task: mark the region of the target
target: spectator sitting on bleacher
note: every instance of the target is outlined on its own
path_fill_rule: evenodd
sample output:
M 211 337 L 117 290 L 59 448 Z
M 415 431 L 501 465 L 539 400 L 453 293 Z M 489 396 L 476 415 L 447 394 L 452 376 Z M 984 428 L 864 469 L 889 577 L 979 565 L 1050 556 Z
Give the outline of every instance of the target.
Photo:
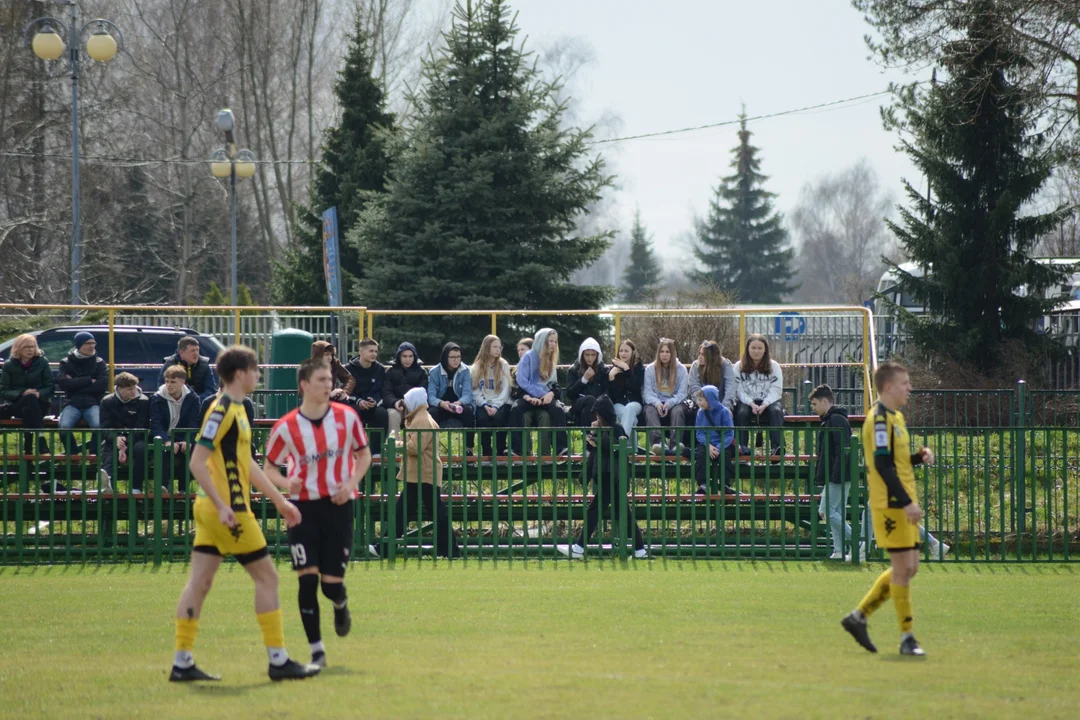
M 695 451 L 695 474 L 698 485 L 697 494 L 704 495 L 710 493 L 710 487 L 724 487 L 726 494 L 735 494 L 733 487 L 735 476 L 734 453 L 734 425 L 730 409 L 723 403 L 718 387 L 711 385 L 705 385 L 694 396 L 698 409 L 695 422 L 697 443 Z
M 518 368 L 515 366 L 511 371 L 512 386 L 510 399 L 512 404 L 523 397 L 524 392 L 517 383 L 516 373 Z M 533 343 L 533 338 L 526 337 L 519 340 L 516 347 L 519 361 L 532 349 Z
M 191 442 L 188 435 L 200 428 L 202 419 L 199 415 L 200 404 L 197 394 L 187 384 L 188 370 L 180 365 L 176 365 L 165 370 L 165 382 L 151 398 L 151 433 L 154 438 L 160 438 L 165 443 L 166 453 L 171 460 L 166 460 L 162 472 L 163 489 L 168 492 L 173 478 L 177 479 L 180 491 L 186 491 L 188 460 Z M 140 486 L 133 486 L 133 493 L 141 494 L 141 478 L 136 478 Z
M 344 366 L 337 357 L 335 346 L 325 341 L 315 341 L 312 346 L 311 360 L 326 359 L 329 363 L 334 386 L 331 395 L 332 401 L 345 402 L 355 386 L 355 379 Z
M 625 429 L 618 424 L 615 410 L 610 398 L 606 395 L 598 397 L 593 405 L 595 419 L 590 423 L 593 429 L 586 437 L 587 458 L 585 472 L 586 484 L 591 483 L 594 489 L 594 495 L 587 508 L 585 524 L 576 542 L 570 546 L 556 545 L 557 551 L 573 560 L 584 557 L 586 543 L 599 526 L 601 510 L 610 505 L 613 511 L 612 522 L 625 521 L 626 536 L 633 540 L 634 558 L 643 559 L 648 556 L 642 532 L 634 519 L 625 493 L 619 493 L 617 481 L 618 475 L 618 456 L 615 446 L 621 438 L 626 437 Z M 633 476 L 628 467 L 628 476 Z
M 628 434 L 631 454 L 637 455 L 637 434 L 636 429 L 643 406 L 642 392 L 643 388 L 645 368 L 639 357 L 635 344 L 627 338 L 620 343 L 617 356 L 612 362 L 608 377 L 609 396 L 613 402 L 619 424 Z
M 90 332 L 82 331 L 75 335 L 73 348 L 65 359 L 60 361 L 56 383 L 64 393 L 65 405 L 59 417 L 58 427 L 63 431 L 73 429 L 81 419 L 92 429 L 100 428 L 100 404 L 108 389 L 108 368 L 104 360 L 96 354 L 96 340 Z M 71 432 L 61 432 L 61 439 L 70 454 L 79 454 L 83 451 Z M 92 454 L 97 453 L 97 437 L 93 434 L 87 451 Z
M 380 457 L 383 442 L 389 431 L 389 418 L 387 410 L 383 405 L 383 390 L 387 375 L 386 368 L 377 361 L 379 345 L 373 338 L 365 338 L 359 344 L 359 355 L 348 363 L 346 368 L 355 380 L 355 385 L 347 401 L 359 414 L 367 432 L 373 457 Z
M 512 428 L 526 428 L 529 420 L 537 427 L 566 428 L 566 412 L 558 398 L 557 372 L 559 349 L 557 332 L 549 328 L 542 328 L 536 334 L 532 348 L 520 359 L 517 369 L 516 380 L 523 396 L 512 405 L 510 424 Z M 569 452 L 565 430 L 555 432 L 556 454 L 562 456 Z M 523 455 L 524 431 L 512 432 L 511 442 L 514 454 Z M 550 441 L 541 430 L 542 445 L 544 440 Z
M 99 478 L 102 492 L 113 492 L 112 480 L 114 473 L 114 447 L 116 452 L 115 458 L 122 466 L 130 463 L 132 488 L 141 488 L 146 469 L 147 432 L 151 424 L 151 401 L 140 389 L 136 375 L 124 372 L 115 377 L 115 392 L 108 395 L 101 401 L 100 408 L 101 427 L 105 430 L 99 456 L 100 465 Z
M 403 400 L 406 393 L 413 388 L 428 388 L 428 373 L 424 368 L 414 345 L 408 342 L 402 342 L 398 347 L 393 363 L 386 370 L 386 377 L 383 387 L 383 406 L 387 411 L 390 434 L 395 437 L 402 426 L 403 419 L 406 413 Z
M 511 388 L 512 384 L 509 364 L 502 356 L 502 343 L 496 335 L 488 335 L 484 339 L 470 371 L 473 388 L 473 399 L 475 410 L 475 424 L 478 429 L 507 428 L 509 420 Z M 475 450 L 477 455 L 489 456 L 493 454 L 492 435 L 496 436 L 494 445 L 497 455 L 504 455 L 506 451 L 506 432 L 489 432 L 480 432 L 479 445 Z
M 585 427 L 590 425 L 594 417 L 593 406 L 597 398 L 608 393 L 608 369 L 603 363 L 603 355 L 599 344 L 593 337 L 588 337 L 580 345 L 577 360 L 571 367 L 568 374 L 566 396 L 571 405 L 570 416 L 577 427 Z
M 159 386 L 165 384 L 165 372 L 169 367 L 179 366 L 185 369 L 185 382 L 198 396 L 200 402 L 216 394 L 218 389 L 217 379 L 208 357 L 200 355 L 200 344 L 196 338 L 189 336 L 184 336 L 178 342 L 178 352 L 166 358 L 159 374 L 158 382 Z
M 49 448 L 45 438 L 37 433 L 44 427 L 44 417 L 48 410 L 54 391 L 54 379 L 47 359 L 38 347 L 35 335 L 24 334 L 17 337 L 12 345 L 10 357 L 4 362 L 0 377 L 0 398 L 12 403 L 7 412 L 21 420 L 23 429 L 23 453 L 31 456 L 34 452 L 34 438 L 37 437 L 37 451 L 39 455 L 49 454 Z
M 706 340 L 699 346 L 697 358 L 691 366 L 688 377 L 688 400 L 692 401 L 704 385 L 713 385 L 718 389 L 723 404 L 733 413 L 737 403 L 735 374 L 732 363 L 723 356 L 719 345 L 714 341 Z
M 769 433 L 771 451 L 774 458 L 781 458 L 784 453 L 783 426 L 785 421 L 783 403 L 783 374 L 779 364 L 771 359 L 767 342 L 763 336 L 754 333 L 747 340 L 742 358 L 735 365 L 737 405 L 735 413 L 735 422 L 738 427 L 745 428 L 753 422 L 774 428 Z M 748 454 L 748 431 L 739 430 L 740 454 Z
M 428 395 L 432 416 L 441 428 L 471 428 L 475 426 L 472 385 L 469 367 L 462 363 L 462 349 L 455 343 L 447 341 L 442 350 L 439 365 L 433 368 L 429 374 Z
M 688 374 L 686 369 L 679 360 L 675 341 L 669 338 L 661 338 L 657 351 L 655 361 L 645 368 L 643 394 L 645 405 L 646 425 L 653 428 L 665 426 L 677 428 L 686 426 L 686 408 L 683 402 L 687 396 Z M 654 455 L 678 454 L 678 433 L 673 433 L 666 449 L 662 430 L 653 430 L 650 434 L 651 449 Z

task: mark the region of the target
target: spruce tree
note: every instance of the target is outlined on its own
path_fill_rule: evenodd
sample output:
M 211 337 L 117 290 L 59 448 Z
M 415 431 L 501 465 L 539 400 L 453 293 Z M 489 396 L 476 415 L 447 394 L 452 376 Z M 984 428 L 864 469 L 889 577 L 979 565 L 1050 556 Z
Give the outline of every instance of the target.
M 930 353 L 943 355 L 984 372 L 992 372 L 1003 360 L 1002 350 L 1008 341 L 1020 341 L 1031 351 L 1046 340 L 1033 331 L 1035 320 L 1051 311 L 1055 300 L 1046 300 L 1046 290 L 1065 274 L 1040 264 L 1030 257 L 1041 235 L 1059 223 L 1063 213 L 1031 214 L 1030 205 L 1051 173 L 1052 156 L 1045 152 L 1046 138 L 1034 127 L 1027 96 L 1011 80 L 1027 62 L 1007 40 L 1002 16 L 994 10 L 992 0 L 983 0 L 956 7 L 955 27 L 967 29 L 964 38 L 944 44 L 940 61 L 947 75 L 924 92 L 909 87 L 900 97 L 901 121 L 895 111 L 885 117 L 908 132 L 901 144 L 917 168 L 930 180 L 931 198 L 905 182 L 910 205 L 901 209 L 901 223 L 889 223 L 910 259 L 927 270 L 920 278 L 901 270 L 896 263 L 885 261 L 898 274 L 900 287 L 928 309 L 925 317 L 904 316 L 916 344 Z
M 322 159 L 311 184 L 309 204 L 297 209 L 297 227 L 293 246 L 286 250 L 282 261 L 275 264 L 272 294 L 274 303 L 288 305 L 325 305 L 328 299 L 323 261 L 322 212 L 333 205 L 338 208 L 343 304 L 355 304 L 354 283 L 373 262 L 381 262 L 382 258 L 361 257 L 355 248 L 344 242 L 345 234 L 354 224 L 373 193 L 383 192 L 389 162 L 386 152 L 387 134 L 395 131 L 395 117 L 386 110 L 384 90 L 372 73 L 371 42 L 358 13 L 346 60 L 334 89 L 342 114 L 339 124 L 325 132 L 321 151 Z
M 641 224 L 640 209 L 635 214 L 631 235 L 629 264 L 624 273 L 624 286 L 621 299 L 628 303 L 644 303 L 654 298 L 661 286 L 661 269 L 656 259 L 651 239 L 647 235 L 645 227 Z
M 367 207 L 349 239 L 363 257 L 377 258 L 356 285 L 356 299 L 368 305 L 391 309 L 596 309 L 610 297 L 612 288 L 569 284 L 571 273 L 597 260 L 609 243 L 610 232 L 581 237 L 575 234 L 575 221 L 611 181 L 603 172 L 603 161 L 587 152 L 588 131 L 562 128 L 565 106 L 556 100 L 555 87 L 541 79 L 532 61 L 515 39 L 518 33 L 505 0 L 471 0 L 457 5 L 441 51 L 423 65 L 423 88 L 410 98 L 412 123 L 408 137 L 395 143 L 387 192 Z M 489 316 L 389 316 L 376 322 L 376 337 L 389 346 L 406 339 L 416 343 L 423 357 L 436 357 L 445 340 L 458 341 L 470 357 L 490 327 Z M 560 331 L 564 351 L 582 335 L 598 333 L 602 326 L 597 318 L 582 316 L 561 318 L 527 317 L 498 329 L 505 338 L 548 323 Z
M 793 281 L 792 261 L 794 256 L 781 214 L 773 209 L 774 194 L 762 189 L 767 177 L 760 172 L 759 149 L 750 143 L 752 133 L 747 129 L 745 110 L 740 116 L 739 145 L 732 150 L 734 174 L 721 179 L 710 205 L 707 219 L 697 227 L 697 243 L 693 253 L 704 269 L 690 273 L 691 279 L 698 284 L 710 286 L 728 293 L 742 303 L 778 303 L 798 286 Z

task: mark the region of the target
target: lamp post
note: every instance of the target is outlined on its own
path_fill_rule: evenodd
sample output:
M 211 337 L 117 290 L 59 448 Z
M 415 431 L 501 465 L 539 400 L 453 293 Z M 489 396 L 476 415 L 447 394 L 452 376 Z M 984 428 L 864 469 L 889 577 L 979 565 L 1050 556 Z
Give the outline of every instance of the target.
M 256 172 L 256 157 L 252 152 L 246 149 L 237 150 L 234 135 L 235 121 L 232 111 L 227 108 L 218 112 L 215 121 L 216 126 L 225 133 L 226 146 L 215 150 L 211 156 L 211 171 L 214 177 L 221 179 L 230 178 L 231 216 L 231 241 L 230 254 L 231 258 L 230 291 L 231 305 L 237 306 L 238 300 L 237 267 L 237 213 L 236 182 L 237 178 L 251 178 Z
M 123 46 L 123 35 L 117 26 L 110 21 L 99 18 L 88 22 L 80 28 L 78 24 L 77 6 L 75 0 L 52 0 L 53 4 L 69 6 L 71 11 L 70 23 L 66 25 L 60 20 L 49 17 L 38 18 L 29 23 L 24 32 L 24 39 L 35 55 L 43 60 L 58 60 L 68 50 L 67 61 L 72 84 L 72 227 L 71 250 L 71 305 L 81 304 L 81 251 L 80 200 L 79 121 L 78 110 L 80 57 L 79 48 L 80 40 L 91 27 L 96 26 L 86 44 L 86 53 L 92 60 L 103 63 L 111 61 Z M 57 31 L 57 27 L 68 37 L 67 44 Z M 120 43 L 110 34 L 109 28 L 119 37 Z

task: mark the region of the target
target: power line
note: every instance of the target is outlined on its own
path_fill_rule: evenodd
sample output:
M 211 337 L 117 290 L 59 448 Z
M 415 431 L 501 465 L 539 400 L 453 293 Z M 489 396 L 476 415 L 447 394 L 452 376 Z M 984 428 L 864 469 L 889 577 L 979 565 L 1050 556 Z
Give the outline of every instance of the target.
M 82 155 L 80 160 L 87 163 L 129 168 L 156 165 L 202 165 L 211 163 L 210 159 L 185 159 L 169 158 L 158 159 L 126 158 L 96 155 Z M 893 90 L 884 90 L 793 109 L 747 117 L 747 122 L 769 119 L 835 107 L 891 94 Z M 587 145 L 597 145 L 668 136 L 739 124 L 740 118 L 718 122 L 667 130 L 589 141 Z M 36 153 L 7 151 L 0 153 L 0 157 L 45 158 L 71 161 L 71 153 Z M 256 164 L 281 165 L 318 163 L 319 160 L 311 161 L 304 159 L 279 159 L 263 160 L 255 160 Z
M 667 136 L 733 125 L 738 124 L 741 120 L 737 118 L 732 120 L 681 128 L 606 139 L 593 140 L 586 144 L 593 145 Z M 799 108 L 792 109 L 754 116 L 746 118 L 747 122 L 773 118 L 811 111 L 874 98 L 893 93 L 891 89 L 876 92 Z

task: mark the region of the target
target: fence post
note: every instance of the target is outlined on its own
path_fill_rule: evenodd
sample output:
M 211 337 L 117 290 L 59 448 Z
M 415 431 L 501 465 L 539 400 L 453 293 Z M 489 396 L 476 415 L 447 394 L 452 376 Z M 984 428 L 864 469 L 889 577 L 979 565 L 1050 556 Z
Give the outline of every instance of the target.
M 387 491 L 387 501 L 383 504 L 386 514 L 384 518 L 384 524 L 388 526 L 387 539 L 387 559 L 393 562 L 396 558 L 397 542 L 396 507 L 398 491 L 397 480 L 397 447 L 396 442 L 384 443 L 383 460 L 387 466 L 384 472 L 383 481 L 383 486 Z
M 612 503 L 613 513 L 617 527 L 616 537 L 619 549 L 618 554 L 620 560 L 625 562 L 628 558 L 627 545 L 627 527 L 629 523 L 632 511 L 627 498 L 628 488 L 628 481 L 627 472 L 629 460 L 627 442 L 626 438 L 620 438 L 616 450 L 616 455 L 618 464 L 617 483 L 617 494 Z
M 153 451 L 154 455 L 154 468 L 153 477 L 149 491 L 152 495 L 153 511 L 153 566 L 160 566 L 162 562 L 162 546 L 163 540 L 161 535 L 162 525 L 162 490 L 163 484 L 162 480 L 163 474 L 164 450 L 161 438 L 155 438 Z
M 108 315 L 109 335 L 108 333 L 109 371 L 108 389 L 111 393 L 114 389 L 115 367 L 115 336 L 114 332 L 115 322 L 115 308 L 109 308 Z
M 802 382 L 801 390 L 803 391 L 801 401 L 805 404 L 804 409 L 807 415 L 812 413 L 810 402 L 810 395 L 813 389 L 813 385 L 811 381 L 807 379 Z M 796 408 L 800 404 L 799 399 L 796 402 Z
M 852 564 L 858 566 L 861 562 L 859 546 L 863 532 L 860 522 L 862 514 L 860 510 L 863 497 L 859 458 L 861 450 L 860 438 L 856 435 L 851 438 L 850 445 L 848 468 L 848 483 L 847 504 L 850 514 L 851 538 L 850 544 L 851 550 L 850 556 Z
M 1016 417 L 1016 428 L 1014 432 L 1014 443 L 1016 458 L 1014 470 L 1016 481 L 1016 489 L 1017 497 L 1015 501 L 1017 517 L 1018 545 L 1022 543 L 1022 537 L 1026 530 L 1026 492 L 1025 483 L 1026 449 L 1027 436 L 1025 431 L 1027 410 L 1026 383 L 1022 379 L 1017 382 L 1017 399 L 1018 411 Z

